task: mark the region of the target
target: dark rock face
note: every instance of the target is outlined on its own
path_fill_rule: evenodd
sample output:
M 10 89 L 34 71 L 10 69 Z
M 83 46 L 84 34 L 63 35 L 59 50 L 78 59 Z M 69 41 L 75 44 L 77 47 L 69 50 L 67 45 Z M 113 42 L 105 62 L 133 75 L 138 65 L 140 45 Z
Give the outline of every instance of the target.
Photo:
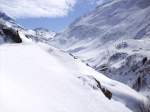
M 101 89 L 105 96 L 110 100 L 112 98 L 112 94 L 108 89 L 104 88 Z
M 109 61 L 111 62 L 112 61 L 118 61 L 123 59 L 127 57 L 129 55 L 127 53 L 119 52 L 114 54 L 110 57 Z
M 102 86 L 100 82 L 101 81 L 99 81 L 95 78 L 92 76 L 87 76 L 85 77 L 81 76 L 77 78 L 79 78 L 79 79 L 83 81 L 83 82 L 88 84 L 89 86 L 95 90 L 99 90 L 102 91 L 103 95 L 104 94 L 110 101 L 112 97 L 112 92 L 107 89 L 107 88 Z M 92 82 L 94 83 L 91 83 Z
M 3 35 L 3 33 L 1 29 L 0 31 L 0 35 Z
M 95 78 L 93 78 L 95 81 L 97 85 L 96 86 L 97 88 L 101 90 L 106 97 L 107 97 L 110 101 L 112 97 L 112 93 L 106 88 L 101 86 L 100 82 Z M 95 88 L 94 85 L 93 88 Z
M 118 49 L 123 49 L 128 47 L 128 43 L 126 42 L 122 42 L 120 43 L 115 47 Z
M 4 18 L 3 19 L 8 21 L 12 21 L 14 20 L 5 14 L 6 13 L 0 12 L 0 18 Z
M 121 57 L 121 56 L 117 54 L 117 55 L 115 54 L 113 59 L 116 59 L 116 62 L 120 61 L 119 59 L 123 60 L 119 67 L 120 68 L 115 68 L 108 63 L 111 61 L 107 62 L 107 64 L 99 66 L 98 68 L 94 68 L 98 71 L 115 80 L 121 81 L 122 82 L 128 85 L 134 89 L 138 91 L 145 90 L 150 90 L 150 77 L 149 79 L 150 73 L 150 59 L 147 57 L 140 54 L 135 54 L 127 56 L 125 56 Z M 111 56 L 110 59 L 112 58 Z M 146 88 L 148 89 L 145 89 Z
M 139 0 L 137 4 L 139 7 L 144 9 L 145 8 L 149 7 L 150 5 L 150 0 Z
M 18 31 L 16 31 L 10 28 L 4 28 L 2 29 L 4 33 L 6 36 L 6 38 L 10 38 L 13 42 L 18 43 L 22 43 L 22 39 L 20 37 L 18 33 Z
M 112 93 L 107 89 L 101 86 L 100 82 L 96 79 L 94 77 L 94 81 L 95 80 L 97 84 L 97 89 L 98 87 L 109 100 L 112 98 Z

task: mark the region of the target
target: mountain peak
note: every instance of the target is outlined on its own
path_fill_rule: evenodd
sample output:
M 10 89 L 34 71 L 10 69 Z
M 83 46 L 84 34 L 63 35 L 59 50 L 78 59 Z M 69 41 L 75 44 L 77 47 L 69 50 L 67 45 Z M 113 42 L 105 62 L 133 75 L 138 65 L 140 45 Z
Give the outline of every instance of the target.
M 3 12 L 1 10 L 0 13 L 0 19 L 2 19 L 6 21 L 13 21 L 14 23 L 14 20 Z

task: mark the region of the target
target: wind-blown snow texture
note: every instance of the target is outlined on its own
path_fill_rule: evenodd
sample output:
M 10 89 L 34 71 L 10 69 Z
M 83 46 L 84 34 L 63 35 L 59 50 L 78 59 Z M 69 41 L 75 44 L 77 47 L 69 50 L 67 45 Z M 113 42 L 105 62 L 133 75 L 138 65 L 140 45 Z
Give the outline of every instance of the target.
M 63 112 L 61 111 L 70 112 L 84 112 L 82 111 L 90 112 L 94 111 L 97 112 L 101 111 L 105 112 L 118 111 L 122 110 L 122 112 L 131 112 L 125 105 L 120 103 L 113 100 L 108 100 L 104 95 L 100 89 L 95 90 L 89 86 L 88 82 L 83 82 L 80 78 L 84 76 L 85 71 L 87 72 L 85 78 L 88 74 L 88 68 L 91 72 L 91 68 L 87 67 L 83 64 L 79 62 L 74 61 L 72 57 L 64 53 L 59 50 L 42 44 L 38 45 L 34 44 L 31 40 L 26 38 L 25 34 L 15 27 L 8 21 L 2 18 L 1 25 L 1 38 L 3 45 L 0 46 L 0 63 L 1 61 L 0 68 L 0 111 L 3 112 L 35 112 L 40 112 L 42 111 L 47 112 L 51 111 L 56 112 Z M 136 100 L 143 102 L 145 98 L 139 95 L 134 91 L 137 95 L 133 101 L 133 105 L 137 105 Z M 13 43 L 17 41 L 17 43 L 19 39 L 20 40 L 18 45 Z M 6 42 L 11 43 L 5 45 Z M 93 83 L 93 86 L 98 86 L 95 84 Z M 119 104 L 119 108 L 115 106 Z M 89 79 L 90 82 L 94 79 Z
M 77 58 L 79 58 L 92 67 L 98 71 L 103 73 L 109 77 L 116 80 L 120 81 L 130 86 L 139 91 L 144 92 L 145 95 L 150 93 L 149 85 L 150 87 L 149 80 L 149 59 L 150 55 L 149 52 L 150 38 L 149 40 L 150 34 L 150 0 L 113 0 L 99 6 L 93 11 L 78 19 L 68 27 L 65 31 L 60 34 L 56 36 L 54 41 L 50 42 L 53 45 L 57 47 L 65 50 L 73 54 Z
M 14 21 L 6 20 L 2 15 L 0 23 L 0 43 L 1 41 L 0 50 L 0 111 L 5 112 L 42 112 L 40 111 L 49 112 L 90 112 L 131 112 L 131 111 L 138 112 L 146 112 L 149 108 L 149 103 L 148 99 L 139 93 L 127 86 L 123 84 L 108 78 L 102 74 L 97 72 L 93 69 L 80 61 L 77 57 L 55 48 L 41 43 L 37 43 L 33 42 L 29 38 L 35 39 L 35 32 L 30 30 L 30 31 L 23 28 L 16 24 Z M 86 38 L 79 42 L 80 38 L 79 39 L 75 38 L 77 37 L 71 38 L 71 42 L 73 46 L 69 48 L 70 52 L 76 53 L 80 53 L 81 57 L 83 51 L 88 51 L 87 54 L 91 52 L 92 53 L 94 58 L 96 53 L 100 54 L 95 47 L 90 47 L 89 44 L 93 45 L 94 40 L 97 46 L 96 34 L 95 36 L 95 40 L 86 39 Z M 116 49 L 125 48 L 129 45 L 125 42 L 117 44 Z M 123 59 L 127 56 L 124 52 L 123 54 L 118 54 L 110 59 L 112 60 L 117 59 L 116 56 L 122 56 L 118 59 Z M 143 65 L 147 63 L 147 60 L 145 57 L 142 61 Z M 92 56 L 92 55 L 84 55 L 82 56 L 87 56 L 87 59 Z M 45 37 L 43 37 L 42 42 L 49 43 L 45 41 Z M 132 48 L 137 47 L 136 44 L 132 44 Z M 105 44 L 103 49 L 108 45 L 112 42 Z M 140 58 L 138 54 L 137 59 L 140 60 L 141 56 Z M 92 48 L 94 48 L 96 52 L 93 52 Z M 147 44 L 142 45 L 147 47 Z M 66 41 L 60 41 L 63 43 Z M 88 62 L 96 63 L 92 61 Z M 91 43 L 87 42 L 90 40 Z M 102 60 L 98 62 L 103 62 Z M 75 44 L 72 43 L 78 42 Z M 82 35 L 82 31 L 80 34 Z M 80 47 L 78 46 L 83 45 Z
M 134 110 L 139 109 L 138 106 L 145 101 L 146 103 L 146 98 L 145 98 L 133 90 L 126 86 L 118 82 L 111 80 L 87 66 L 78 60 L 74 60 L 72 57 L 67 54 L 62 52 L 58 49 L 41 44 L 34 44 L 30 43 L 26 44 L 22 44 L 2 45 L 0 47 L 1 54 L 0 79 L 0 110 L 3 112 L 28 112 L 40 112 L 42 111 L 47 112 L 51 111 L 56 112 L 63 111 L 70 112 L 84 112 L 82 111 L 91 112 L 97 112 L 101 111 L 106 112 L 129 112 L 131 111 L 124 106 L 126 105 Z M 108 100 L 104 95 L 99 89 L 93 89 L 90 85 L 96 86 L 92 77 L 94 77 L 100 82 L 102 86 L 108 89 L 112 92 L 113 96 L 113 100 Z M 88 81 L 84 80 L 80 80 L 79 76 L 80 77 L 84 78 L 89 77 Z

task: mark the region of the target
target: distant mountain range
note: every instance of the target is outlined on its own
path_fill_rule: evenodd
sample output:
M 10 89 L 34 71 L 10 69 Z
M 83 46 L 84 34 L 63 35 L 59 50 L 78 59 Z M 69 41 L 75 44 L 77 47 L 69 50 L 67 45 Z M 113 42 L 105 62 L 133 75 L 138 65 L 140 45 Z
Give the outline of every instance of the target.
M 13 31 L 11 32 L 17 33 L 17 31 L 21 31 L 24 32 L 24 33 L 27 37 L 32 39 L 33 41 L 38 42 L 45 42 L 45 43 L 53 39 L 53 38 L 56 34 L 55 32 L 51 31 L 47 30 L 49 29 L 40 28 L 36 28 L 32 30 L 33 29 L 27 29 L 20 25 L 16 23 L 17 22 L 10 17 L 5 14 L 6 13 L 0 12 L 0 31 L 1 31 L 0 35 L 3 36 L 4 36 L 4 37 L 0 39 L 0 43 L 4 42 L 3 41 L 7 42 L 11 42 L 11 39 L 5 35 L 3 33 L 2 29 L 9 29 Z M 6 39 L 7 38 L 9 39 Z
M 1 65 L 0 74 L 0 111 L 5 112 L 13 112 L 11 111 L 20 112 L 40 112 L 42 111 L 47 112 L 51 111 L 56 112 L 62 111 L 69 112 L 128 112 L 149 112 L 150 106 L 149 96 L 150 90 L 150 55 L 149 51 L 150 39 L 150 14 L 149 16 L 150 8 L 150 0 L 109 0 L 91 12 L 81 17 L 74 22 L 63 32 L 59 34 L 42 28 L 37 28 L 33 30 L 27 29 L 19 25 L 12 19 L 3 13 L 0 13 L 0 49 L 1 55 L 0 59 Z
M 76 57 L 80 59 L 96 70 L 100 72 L 113 79 L 120 81 L 145 94 L 149 95 L 150 91 L 150 65 L 149 67 L 150 57 L 149 49 L 150 43 L 150 0 L 111 0 L 106 3 L 97 7 L 96 9 L 83 16 L 79 18 L 74 22 L 63 32 L 55 37 L 55 39 L 50 43 L 55 46 L 71 53 Z

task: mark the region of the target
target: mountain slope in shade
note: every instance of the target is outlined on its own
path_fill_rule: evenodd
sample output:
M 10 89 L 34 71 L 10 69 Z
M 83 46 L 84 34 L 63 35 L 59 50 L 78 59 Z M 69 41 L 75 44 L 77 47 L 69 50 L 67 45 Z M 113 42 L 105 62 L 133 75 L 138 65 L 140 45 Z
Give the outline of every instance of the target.
M 150 9 L 149 4 L 150 6 L 150 1 L 148 0 L 114 0 L 116 1 L 111 1 L 105 4 L 98 7 L 93 11 L 78 19 L 67 28 L 63 33 L 58 36 L 59 40 L 57 41 L 61 44 L 62 43 L 66 43 L 66 46 L 71 44 L 72 45 L 76 42 L 89 39 L 89 41 L 97 39 L 100 45 L 101 44 L 105 43 L 112 40 L 117 40 L 121 38 L 127 39 L 128 38 L 139 38 L 148 37 L 150 28 L 149 27 L 150 21 L 149 23 L 150 17 Z M 70 39 L 71 43 L 67 42 L 67 39 Z
M 134 88 L 139 91 L 141 90 L 149 94 L 149 85 L 150 87 L 149 80 L 149 57 L 150 59 L 149 51 L 150 39 L 149 41 L 150 33 L 150 0 L 113 0 L 99 6 L 93 11 L 78 19 L 73 23 L 63 32 L 55 37 L 55 40 L 49 43 L 55 46 L 71 53 L 77 58 L 80 58 L 84 62 L 98 71 L 103 73 L 109 77 L 116 80 L 120 81 Z M 146 63 L 142 62 L 146 59 Z
M 26 34 L 27 30 L 18 24 L 17 24 L 15 20 L 14 20 L 10 17 L 8 16 L 4 13 L 0 11 L 0 46 L 1 44 L 10 43 L 20 43 L 24 40 L 22 40 L 19 33 L 22 32 L 24 34 Z M 24 39 L 26 40 L 26 36 Z
M 4 13 L 0 11 L 0 18 L 6 21 L 10 21 L 8 22 L 14 23 L 15 21 Z

